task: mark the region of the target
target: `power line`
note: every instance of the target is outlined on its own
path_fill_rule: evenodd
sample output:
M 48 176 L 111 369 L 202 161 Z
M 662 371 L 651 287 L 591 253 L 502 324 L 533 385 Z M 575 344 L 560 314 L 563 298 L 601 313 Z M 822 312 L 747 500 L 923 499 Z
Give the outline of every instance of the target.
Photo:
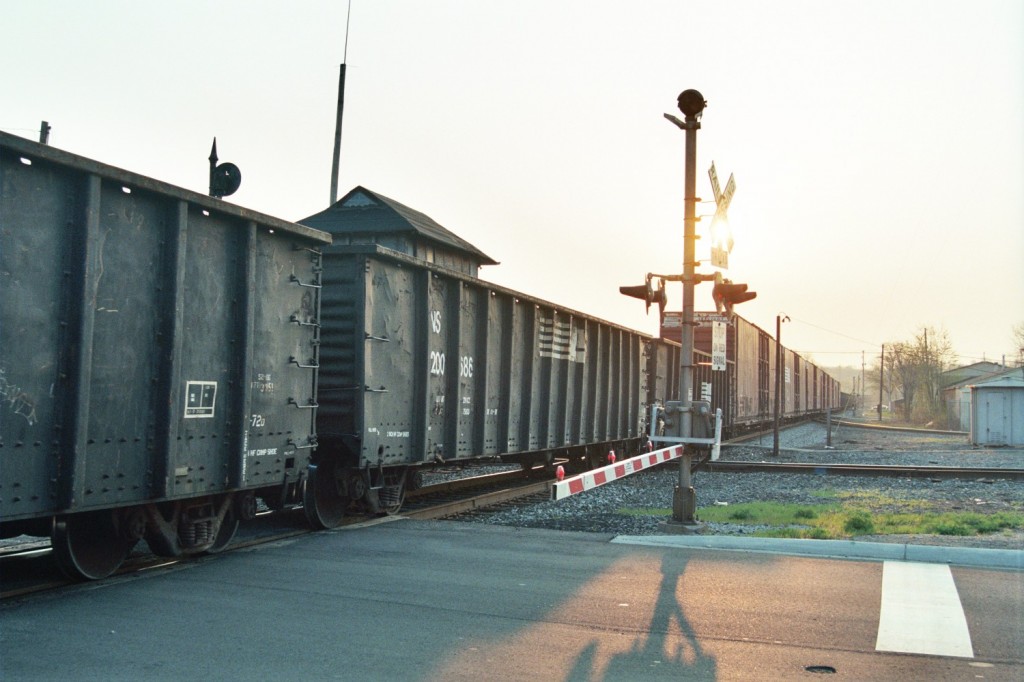
M 790 316 L 791 321 L 799 322 L 833 334 L 875 347 L 879 347 L 883 344 L 875 342 L 868 341 L 854 337 L 805 321 Z

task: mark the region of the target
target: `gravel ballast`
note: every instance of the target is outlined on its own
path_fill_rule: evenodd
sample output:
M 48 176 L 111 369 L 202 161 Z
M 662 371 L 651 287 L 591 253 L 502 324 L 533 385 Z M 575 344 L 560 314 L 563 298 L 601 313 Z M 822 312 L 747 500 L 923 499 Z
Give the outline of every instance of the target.
M 992 473 L 978 480 L 874 477 L 772 473 L 733 473 L 698 471 L 692 476 L 698 507 L 765 501 L 818 505 L 829 503 L 819 495 L 822 490 L 869 493 L 882 499 L 926 501 L 925 511 L 973 511 L 981 514 L 1024 509 L 1024 484 L 999 477 L 998 469 L 1024 467 L 1024 450 L 972 447 L 965 435 L 873 430 L 851 426 L 833 427 L 831 449 L 826 449 L 826 427 L 812 423 L 785 430 L 780 439 L 780 456 L 772 457 L 772 434 L 748 442 L 723 446 L 722 461 L 759 461 L 938 466 L 991 467 Z M 673 490 L 678 481 L 678 466 L 670 464 L 663 468 L 638 474 L 565 499 L 473 515 L 472 521 L 512 526 L 631 535 L 668 534 L 665 523 L 672 508 Z M 1024 550 L 1024 532 L 1006 531 L 994 534 L 970 536 L 923 535 L 917 536 L 853 536 L 856 540 Z M 748 535 L 764 529 L 748 524 L 700 523 L 701 534 Z

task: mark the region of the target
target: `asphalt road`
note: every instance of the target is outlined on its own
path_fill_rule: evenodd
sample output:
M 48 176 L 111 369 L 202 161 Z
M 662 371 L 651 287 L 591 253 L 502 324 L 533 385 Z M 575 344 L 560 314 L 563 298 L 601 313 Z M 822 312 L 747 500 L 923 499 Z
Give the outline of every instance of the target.
M 70 588 L 53 594 L 0 604 L 0 677 L 4 680 L 214 679 L 219 680 L 534 680 L 824 679 L 808 668 L 835 669 L 826 679 L 1024 680 L 1024 574 L 1017 570 L 887 560 L 802 557 L 766 552 L 612 543 L 609 536 L 458 523 L 400 521 L 309 535 L 136 576 Z M 880 621 L 895 615 L 888 627 L 897 635 L 918 632 L 922 625 L 903 624 L 900 600 L 883 596 L 883 581 L 893 590 L 889 571 L 925 566 L 952 577 L 952 601 L 960 603 L 969 638 L 965 655 L 881 650 Z M 911 607 L 924 622 L 944 623 L 928 603 Z

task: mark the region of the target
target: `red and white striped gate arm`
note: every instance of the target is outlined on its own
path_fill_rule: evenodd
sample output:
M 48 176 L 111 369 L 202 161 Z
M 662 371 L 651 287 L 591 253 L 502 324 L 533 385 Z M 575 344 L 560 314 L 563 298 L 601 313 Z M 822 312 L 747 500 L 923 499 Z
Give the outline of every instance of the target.
M 557 500 L 592 489 L 659 464 L 679 458 L 683 455 L 683 446 L 677 445 L 647 453 L 557 482 L 552 485 L 552 500 Z

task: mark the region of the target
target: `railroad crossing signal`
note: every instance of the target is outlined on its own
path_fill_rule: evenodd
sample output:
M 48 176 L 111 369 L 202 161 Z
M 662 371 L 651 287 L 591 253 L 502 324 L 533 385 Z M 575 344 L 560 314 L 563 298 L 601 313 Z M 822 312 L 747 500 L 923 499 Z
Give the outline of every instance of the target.
M 712 295 L 718 312 L 731 315 L 733 311 L 733 306 L 756 298 L 756 292 L 747 291 L 748 285 L 744 283 L 734 283 L 728 279 L 723 279 L 721 273 L 716 273 Z
M 715 225 L 725 223 L 727 219 L 727 211 L 736 189 L 734 177 L 731 173 L 723 193 L 721 189 L 713 161 L 709 173 L 712 188 L 716 204 L 716 211 L 712 220 L 711 227 L 712 234 L 714 234 Z M 733 244 L 731 234 L 725 249 L 712 240 L 711 249 L 711 266 L 724 269 L 728 269 L 728 256 L 732 249 Z
M 652 282 L 653 276 L 648 273 L 645 284 L 633 286 L 620 286 L 620 293 L 632 297 L 640 299 L 645 301 L 647 313 L 652 303 L 657 303 L 659 307 L 659 312 L 662 320 L 664 319 L 665 311 L 667 304 L 667 296 L 664 278 L 659 279 L 658 287 L 655 289 Z

